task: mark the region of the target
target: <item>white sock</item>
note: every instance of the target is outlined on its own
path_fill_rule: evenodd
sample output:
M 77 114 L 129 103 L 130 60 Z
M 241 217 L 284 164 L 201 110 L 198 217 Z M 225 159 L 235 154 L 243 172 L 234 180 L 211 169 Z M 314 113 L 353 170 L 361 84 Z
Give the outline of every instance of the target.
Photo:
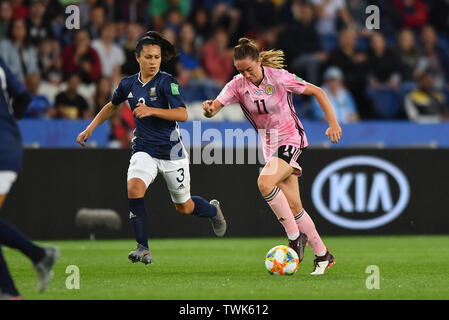
M 297 239 L 300 234 L 299 231 L 291 235 L 288 235 L 288 239 L 290 240 L 294 240 Z
M 319 253 L 315 255 L 318 257 L 323 257 L 327 252 L 327 250 L 325 250 Z

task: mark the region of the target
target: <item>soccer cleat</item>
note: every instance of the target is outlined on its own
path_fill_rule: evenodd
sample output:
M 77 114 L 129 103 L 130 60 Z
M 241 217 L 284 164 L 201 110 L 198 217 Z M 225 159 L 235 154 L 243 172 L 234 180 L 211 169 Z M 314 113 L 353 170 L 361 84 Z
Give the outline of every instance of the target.
M 330 253 L 328 249 L 326 248 L 327 250 L 325 255 L 321 257 L 317 257 L 317 255 L 314 261 L 314 269 L 311 275 L 320 275 L 324 274 L 326 270 L 335 264 L 335 260 L 334 256 Z
M 152 264 L 153 260 L 151 251 L 147 248 L 143 246 L 139 243 L 136 249 L 137 250 L 132 251 L 128 254 L 128 258 L 132 263 L 136 263 L 140 261 L 146 265 Z
M 39 292 L 43 292 L 46 288 L 50 281 L 53 275 L 52 267 L 56 261 L 59 257 L 59 250 L 55 247 L 47 247 L 43 249 L 45 250 L 45 254 L 43 258 L 37 263 L 33 264 L 38 276 L 38 284 L 37 288 Z
M 219 201 L 214 199 L 210 201 L 210 204 L 216 207 L 217 209 L 217 214 L 214 218 L 210 218 L 214 232 L 216 235 L 220 237 L 224 235 L 226 231 L 227 225 L 226 221 L 222 212 Z
M 298 265 L 303 260 L 304 256 L 305 246 L 306 248 L 308 237 L 307 239 L 307 235 L 304 233 L 300 233 L 300 234 L 297 239 L 293 240 L 289 240 L 289 244 L 288 246 L 293 249 L 297 253 L 299 260 Z

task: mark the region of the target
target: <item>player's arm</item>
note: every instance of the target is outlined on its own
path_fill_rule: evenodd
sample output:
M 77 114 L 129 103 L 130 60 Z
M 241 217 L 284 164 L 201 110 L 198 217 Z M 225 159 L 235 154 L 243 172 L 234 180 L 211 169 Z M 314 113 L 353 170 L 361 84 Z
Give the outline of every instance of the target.
M 340 139 L 342 134 L 342 130 L 337 120 L 332 106 L 325 92 L 321 88 L 309 83 L 307 83 L 303 94 L 308 95 L 314 96 L 324 113 L 328 123 L 329 123 L 329 127 L 326 131 L 326 136 L 330 139 L 332 143 L 337 143 Z
M 180 106 L 176 108 L 168 109 L 149 107 L 141 103 L 137 103 L 137 108 L 134 109 L 133 114 L 138 118 L 153 116 L 161 118 L 167 120 L 172 121 L 176 121 L 185 122 L 188 118 L 188 114 L 184 106 Z
M 115 105 L 111 102 L 110 102 L 105 105 L 95 117 L 85 130 L 80 133 L 77 138 L 77 142 L 84 147 L 85 147 L 85 143 L 91 136 L 96 127 L 97 127 L 104 122 L 112 117 L 117 111 L 119 107 L 119 105 Z
M 205 117 L 210 118 L 212 117 L 220 111 L 224 105 L 221 103 L 216 99 L 214 100 L 207 100 L 202 103 L 202 107 L 204 111 L 204 113 L 203 113 Z

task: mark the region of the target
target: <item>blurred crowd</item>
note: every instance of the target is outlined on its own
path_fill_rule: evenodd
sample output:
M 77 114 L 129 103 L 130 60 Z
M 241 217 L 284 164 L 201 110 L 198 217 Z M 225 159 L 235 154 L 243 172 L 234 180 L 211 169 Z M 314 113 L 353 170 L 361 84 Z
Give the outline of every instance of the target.
M 26 116 L 33 118 L 90 119 L 110 100 L 113 91 L 123 77 L 137 73 L 139 69 L 134 54 L 136 42 L 147 30 L 157 30 L 178 48 L 178 56 L 168 64 L 163 64 L 161 68 L 177 77 L 186 102 L 196 108 L 203 99 L 214 98 L 225 84 L 236 74 L 232 59 L 232 48 L 243 35 L 257 40 L 261 49 L 279 48 L 285 52 L 287 69 L 311 83 L 323 87 L 335 108 L 339 121 L 343 123 L 380 119 L 407 119 L 420 122 L 437 122 L 449 120 L 449 0 L 207 0 L 88 0 L 84 1 L 56 0 L 0 0 L 0 55 L 34 95 Z M 127 144 L 129 132 L 134 126 L 130 109 L 124 107 L 111 121 L 111 137 L 123 145 Z M 300 116 L 305 119 L 321 121 L 325 118 L 315 100 L 304 96 L 296 96 L 294 102 Z M 65 8 L 72 4 L 77 5 L 80 12 L 80 30 L 67 29 Z M 366 21 L 373 11 L 365 12 L 369 4 L 379 7 L 379 29 L 366 29 Z M 238 115 L 231 115 L 228 119 L 239 119 Z

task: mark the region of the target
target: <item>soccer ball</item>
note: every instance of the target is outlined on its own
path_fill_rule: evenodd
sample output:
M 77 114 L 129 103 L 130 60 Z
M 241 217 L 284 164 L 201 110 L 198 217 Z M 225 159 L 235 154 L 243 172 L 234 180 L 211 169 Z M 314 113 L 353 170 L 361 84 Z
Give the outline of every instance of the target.
M 265 264 L 266 268 L 271 275 L 294 275 L 298 268 L 299 263 L 299 259 L 297 254 L 294 250 L 289 247 L 285 245 L 278 245 L 269 250 L 266 256 L 265 260 Z

